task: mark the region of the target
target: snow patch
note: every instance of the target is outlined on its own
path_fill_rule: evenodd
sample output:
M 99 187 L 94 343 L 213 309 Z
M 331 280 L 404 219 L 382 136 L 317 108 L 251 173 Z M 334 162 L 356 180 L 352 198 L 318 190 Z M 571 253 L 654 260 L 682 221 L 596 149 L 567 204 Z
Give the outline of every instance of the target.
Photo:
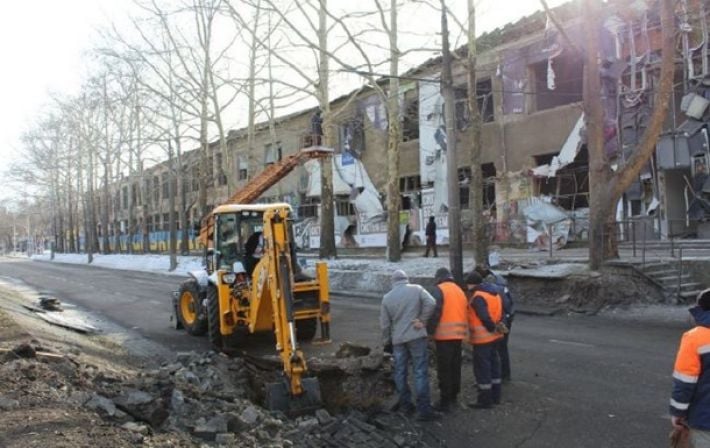
M 104 268 L 122 270 L 159 273 L 178 276 L 188 276 L 189 271 L 202 270 L 202 258 L 195 256 L 177 256 L 178 267 L 173 271 L 169 271 L 170 260 L 168 255 L 144 255 L 110 254 L 106 255 L 98 254 L 94 254 L 91 265 Z M 50 254 L 35 255 L 31 257 L 35 261 L 49 261 L 58 263 L 75 264 L 88 264 L 88 258 L 86 254 L 55 254 L 54 260 L 50 260 Z

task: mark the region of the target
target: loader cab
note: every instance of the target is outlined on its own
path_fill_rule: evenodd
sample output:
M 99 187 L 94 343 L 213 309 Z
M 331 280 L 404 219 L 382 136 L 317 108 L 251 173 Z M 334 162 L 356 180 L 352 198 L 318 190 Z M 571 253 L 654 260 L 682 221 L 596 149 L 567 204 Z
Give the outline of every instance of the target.
M 258 238 L 263 229 L 263 212 L 256 210 L 242 210 L 228 213 L 221 213 L 216 215 L 215 252 L 214 266 L 218 269 L 231 271 L 237 261 L 242 264 L 250 276 L 256 263 L 255 264 L 254 238 L 257 237 L 257 247 L 260 242 Z

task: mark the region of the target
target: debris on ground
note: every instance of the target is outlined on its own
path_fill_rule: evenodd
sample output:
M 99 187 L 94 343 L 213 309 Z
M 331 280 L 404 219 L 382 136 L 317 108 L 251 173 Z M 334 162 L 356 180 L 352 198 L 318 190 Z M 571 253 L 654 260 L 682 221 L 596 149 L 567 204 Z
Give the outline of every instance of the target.
M 43 309 L 47 311 L 58 312 L 62 312 L 63 310 L 61 303 L 58 298 L 50 297 L 39 297 L 39 306 Z
M 85 437 L 115 446 L 153 446 L 328 447 L 332 446 L 407 447 L 442 446 L 441 442 L 406 416 L 384 411 L 374 404 L 373 396 L 381 399 L 383 390 L 391 391 L 391 368 L 383 362 L 383 353 L 370 352 L 366 355 L 345 358 L 327 357 L 314 360 L 314 369 L 324 387 L 344 402 L 339 406 L 328 406 L 330 410 L 320 409 L 313 414 L 290 418 L 279 412 L 270 412 L 258 405 L 258 384 L 265 371 L 242 358 L 231 358 L 223 354 L 186 352 L 177 352 L 175 359 L 152 369 L 114 370 L 84 362 L 81 353 L 52 353 L 50 348 L 30 343 L 24 343 L 7 352 L 0 362 L 0 408 L 3 412 L 4 434 L 0 434 L 0 447 L 56 446 L 88 446 Z M 54 354 L 51 363 L 39 353 Z M 369 393 L 370 403 L 361 399 Z M 347 404 L 348 397 L 359 398 Z M 361 346 L 355 353 L 365 353 Z

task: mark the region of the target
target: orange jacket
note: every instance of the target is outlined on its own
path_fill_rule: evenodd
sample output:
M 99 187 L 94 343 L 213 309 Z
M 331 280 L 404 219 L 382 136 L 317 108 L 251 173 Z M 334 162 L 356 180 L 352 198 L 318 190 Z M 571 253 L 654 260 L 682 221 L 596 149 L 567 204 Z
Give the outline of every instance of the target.
M 677 355 L 673 375 L 673 390 L 670 402 L 670 412 L 672 416 L 686 417 L 688 424 L 691 428 L 706 431 L 710 431 L 710 311 L 705 311 L 696 306 L 690 310 L 697 324 L 695 328 L 683 334 Z
M 475 345 L 491 343 L 502 338 L 502 334 L 496 333 L 494 329 L 487 328 L 479 315 L 479 311 L 481 307 L 485 307 L 492 323 L 495 325 L 501 322 L 503 317 L 503 309 L 502 298 L 497 294 L 478 289 L 474 292 L 469 305 L 468 311 L 469 333 L 469 342 Z
M 433 338 L 438 341 L 457 340 L 462 340 L 466 338 L 467 330 L 467 313 L 468 303 L 465 295 L 461 288 L 452 281 L 444 281 L 437 286 L 441 291 L 443 298 L 443 304 L 440 319 L 436 328 Z

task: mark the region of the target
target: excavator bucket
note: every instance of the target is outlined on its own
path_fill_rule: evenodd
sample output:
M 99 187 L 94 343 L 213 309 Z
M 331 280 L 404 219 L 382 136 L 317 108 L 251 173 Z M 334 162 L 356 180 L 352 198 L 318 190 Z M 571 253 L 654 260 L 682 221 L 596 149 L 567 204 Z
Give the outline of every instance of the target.
M 265 407 L 272 411 L 280 411 L 291 417 L 294 417 L 312 412 L 322 407 L 321 395 L 319 382 L 317 378 L 303 378 L 301 381 L 303 392 L 297 396 L 291 395 L 287 380 L 266 384 Z

